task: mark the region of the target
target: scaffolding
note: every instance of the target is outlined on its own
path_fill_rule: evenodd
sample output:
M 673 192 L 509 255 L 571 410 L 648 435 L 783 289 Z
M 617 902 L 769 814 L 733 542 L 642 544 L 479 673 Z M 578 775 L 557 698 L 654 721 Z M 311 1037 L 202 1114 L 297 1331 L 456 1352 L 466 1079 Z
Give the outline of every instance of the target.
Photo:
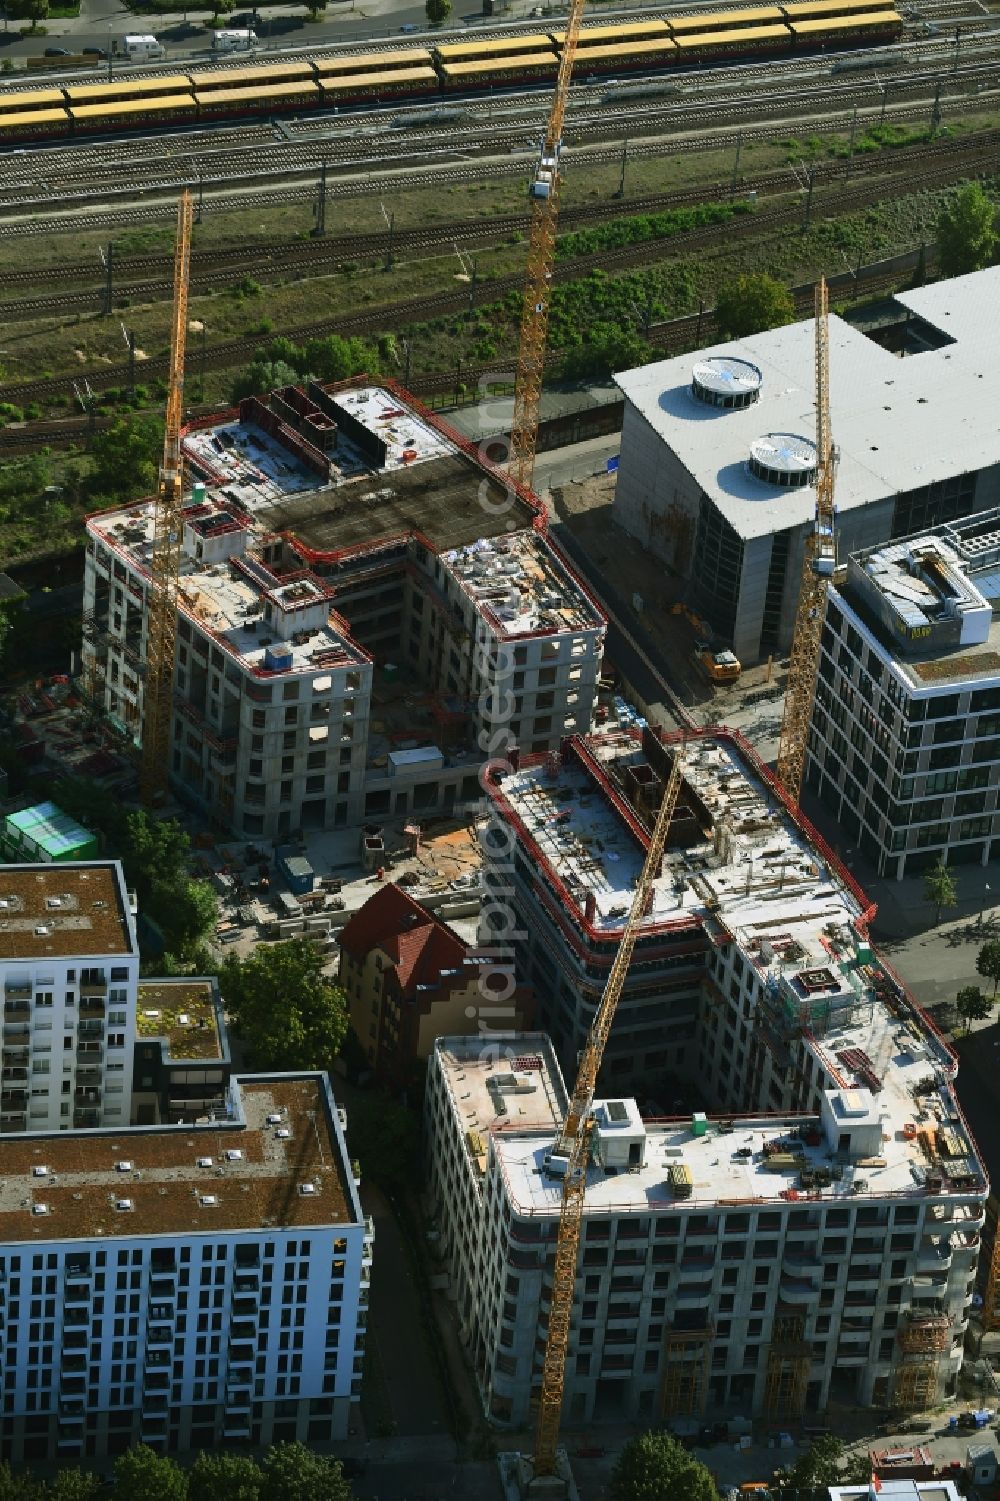
M 1000 1201 L 992 1194 L 987 1201 L 985 1235 L 989 1248 L 989 1258 L 986 1269 L 986 1278 L 983 1294 L 982 1323 L 984 1330 L 991 1332 L 1000 1329 Z
M 937 1361 L 932 1357 L 924 1356 L 903 1361 L 897 1368 L 893 1384 L 892 1406 L 898 1409 L 909 1411 L 924 1411 L 937 1400 Z
M 714 1326 L 709 1325 L 697 1330 L 680 1330 L 668 1327 L 664 1339 L 664 1360 L 661 1393 L 661 1415 L 664 1419 L 679 1416 L 700 1417 L 703 1413 L 708 1393 L 708 1379 Z
M 938 1356 L 949 1348 L 951 1333 L 950 1321 L 944 1314 L 917 1314 L 912 1309 L 897 1335 L 902 1358 L 895 1371 L 892 1393 L 892 1405 L 902 1410 L 921 1411 L 932 1405 L 938 1398 Z
M 923 1314 L 911 1310 L 906 1321 L 898 1331 L 898 1342 L 905 1358 L 938 1354 L 948 1349 L 950 1341 L 950 1321 L 945 1314 Z
M 797 1314 L 780 1314 L 775 1317 L 767 1363 L 765 1393 L 765 1411 L 769 1419 L 792 1419 L 800 1417 L 805 1405 L 812 1350 L 805 1338 L 805 1317 Z

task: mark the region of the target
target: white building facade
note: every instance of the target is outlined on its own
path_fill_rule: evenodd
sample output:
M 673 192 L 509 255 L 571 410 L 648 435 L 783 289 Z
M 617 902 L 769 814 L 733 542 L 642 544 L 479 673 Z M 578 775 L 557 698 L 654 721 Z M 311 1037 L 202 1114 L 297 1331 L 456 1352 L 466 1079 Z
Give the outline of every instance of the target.
M 855 841 L 882 875 L 913 876 L 938 863 L 984 863 L 1000 855 L 1000 638 L 994 613 L 1000 600 L 1000 512 L 993 511 L 849 557 L 844 583 L 830 590 L 808 749 L 806 781 L 836 818 L 845 840 Z
M 73 1459 L 115 1454 L 139 1441 L 167 1450 L 344 1438 L 360 1384 L 372 1244 L 372 1228 L 362 1215 L 337 1110 L 324 1075 L 277 1075 L 232 1081 L 229 1122 L 223 1127 L 101 1131 L 65 1138 L 26 1136 L 8 1145 L 0 1198 L 0 1274 L 4 1295 L 2 1338 L 5 1374 L 0 1413 L 2 1455 L 16 1464 L 38 1458 Z
M 2 1083 L 0 1087 L 0 1135 L 24 1131 L 58 1131 L 129 1123 L 139 961 L 134 905 L 118 862 L 0 866 L 0 982 L 3 992 Z

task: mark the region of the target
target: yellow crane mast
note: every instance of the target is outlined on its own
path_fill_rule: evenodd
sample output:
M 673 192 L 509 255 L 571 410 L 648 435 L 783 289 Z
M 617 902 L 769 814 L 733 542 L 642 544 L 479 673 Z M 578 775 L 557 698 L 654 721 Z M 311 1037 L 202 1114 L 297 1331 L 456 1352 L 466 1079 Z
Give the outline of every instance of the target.
M 565 1120 L 548 1161 L 549 1171 L 562 1176 L 562 1195 L 533 1463 L 535 1477 L 555 1474 L 565 1374 L 592 1129 L 592 1107 L 599 1070 L 642 921 L 649 910 L 654 881 L 659 873 L 667 836 L 683 778 L 683 746 L 674 747 L 674 759 L 621 940 L 579 1064 L 578 1074 Z
M 825 279 L 821 277 L 815 291 L 816 443 L 817 454 L 815 519 L 813 529 L 806 540 L 802 579 L 797 609 L 777 761 L 777 773 L 791 795 L 798 799 L 801 793 L 829 582 L 836 565 L 834 486 L 837 455 L 832 439 L 829 394 L 829 350 L 828 297 Z
M 585 0 L 572 0 L 567 21 L 553 100 L 530 193 L 532 208 L 521 322 L 508 469 L 517 483 L 529 488 L 532 484 L 551 295 L 561 182 L 560 162 L 563 124 Z
M 143 802 L 149 806 L 166 790 L 169 768 L 177 610 L 182 533 L 183 485 L 181 439 L 191 237 L 193 213 L 191 193 L 185 189 L 178 206 L 174 269 L 171 345 L 163 456 L 154 508 L 153 544 L 144 690 L 140 790 Z

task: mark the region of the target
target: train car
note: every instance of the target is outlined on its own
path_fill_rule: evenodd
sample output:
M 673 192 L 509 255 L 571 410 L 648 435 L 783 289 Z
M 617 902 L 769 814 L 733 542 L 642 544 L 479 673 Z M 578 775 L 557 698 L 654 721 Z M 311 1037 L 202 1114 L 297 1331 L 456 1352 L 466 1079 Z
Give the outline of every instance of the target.
M 40 109 L 10 113 L 0 112 L 0 143 L 15 144 L 19 142 L 68 137 L 70 130 L 70 118 L 64 103 L 61 108 Z
M 191 94 L 192 87 L 187 75 L 168 75 L 138 79 L 124 80 L 119 83 L 111 82 L 67 85 L 62 91 L 69 106 L 106 103 L 157 97 L 161 98 Z
M 866 14 L 884 11 L 894 11 L 896 0 L 793 0 L 793 3 L 784 4 L 780 7 L 787 21 L 793 22 L 828 19 L 857 14 Z
M 894 11 L 873 12 L 823 20 L 800 21 L 790 24 L 796 50 L 822 49 L 831 46 L 842 47 L 850 45 L 893 42 L 899 38 L 902 28 L 902 17 Z
M 433 57 L 429 48 L 409 48 L 382 52 L 330 57 L 313 58 L 313 70 L 321 82 L 327 78 L 355 76 L 369 72 L 382 74 L 392 71 L 408 71 L 414 68 L 433 66 Z
M 588 75 L 615 74 L 640 69 L 654 69 L 673 65 L 677 60 L 678 50 L 676 41 L 665 34 L 661 39 L 588 48 L 582 53 L 578 53 L 574 61 L 574 76 L 579 79 Z
M 114 131 L 147 129 L 154 126 L 182 126 L 194 123 L 197 117 L 195 99 L 191 96 L 173 95 L 135 100 L 79 105 L 69 109 L 74 134 L 110 133 Z
M 42 110 L 58 109 L 65 106 L 65 98 L 62 90 L 58 88 L 5 92 L 0 90 L 0 112 L 5 117 Z
M 235 67 L 223 70 L 218 69 L 193 72 L 187 76 L 194 91 L 209 91 L 261 87 L 304 80 L 315 81 L 315 74 L 311 61 L 306 60 L 296 63 L 286 63 L 267 66 Z
M 633 24 L 613 24 L 588 26 L 581 29 L 577 45 L 578 51 L 598 47 L 657 39 L 669 34 L 668 24 L 662 19 Z M 564 31 L 550 33 L 551 42 L 561 51 L 566 35 Z
M 786 25 L 771 25 L 730 31 L 689 36 L 675 37 L 679 65 L 683 67 L 705 63 L 714 63 L 748 57 L 786 55 L 792 50 L 792 34 Z
M 552 51 L 552 39 L 546 34 L 526 34 L 515 36 L 484 39 L 474 42 L 450 43 L 434 47 L 434 54 L 440 64 L 458 64 L 479 59 L 498 59 L 510 56 L 525 56 L 532 53 Z
M 322 90 L 314 79 L 270 83 L 251 87 L 200 89 L 195 91 L 199 119 L 241 116 L 247 114 L 269 116 L 291 111 L 320 109 L 323 102 Z
M 322 79 L 320 83 L 324 105 L 338 107 L 354 103 L 384 99 L 410 98 L 439 92 L 440 82 L 434 67 L 426 67 L 396 70 L 381 73 L 372 71 L 354 75 Z
M 555 77 L 558 64 L 555 53 L 551 51 L 547 54 L 539 52 L 500 59 L 480 59 L 440 65 L 439 71 L 445 91 L 451 92 L 513 87 L 519 84 L 550 80 Z
M 784 20 L 781 6 L 775 5 L 756 8 L 668 17 L 667 24 L 671 34 L 678 38 L 685 35 L 704 35 L 716 32 L 730 32 L 745 28 L 754 29 L 767 25 L 781 24 Z

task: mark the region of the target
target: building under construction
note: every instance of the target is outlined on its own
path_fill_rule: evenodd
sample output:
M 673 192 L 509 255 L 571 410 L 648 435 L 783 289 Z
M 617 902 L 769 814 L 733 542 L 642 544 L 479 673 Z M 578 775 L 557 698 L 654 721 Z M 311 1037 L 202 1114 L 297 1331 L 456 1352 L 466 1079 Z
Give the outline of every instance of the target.
M 479 795 L 478 773 L 484 759 L 515 743 L 537 752 L 591 726 L 605 635 L 604 614 L 546 535 L 544 509 L 402 392 L 386 385 L 328 389 L 314 383 L 244 400 L 238 412 L 188 428 L 181 444 L 191 490 L 184 496 L 168 770 L 176 790 L 237 833 L 271 838 L 302 827 L 347 827 L 375 817 L 446 813 Z M 83 670 L 88 693 L 137 743 L 143 732 L 154 512 L 152 500 L 90 517 L 85 579 Z
M 682 791 L 620 1006 L 628 1045 L 622 1051 L 613 1030 L 595 1106 L 563 1414 L 569 1423 L 756 1414 L 778 1424 L 841 1405 L 925 1406 L 954 1391 L 974 1286 L 987 1189 L 983 1167 L 954 1095 L 956 1059 L 867 941 L 873 907 L 747 746 L 732 735 L 713 732 L 687 737 Z M 515 1426 L 528 1422 L 538 1394 L 562 1183 L 544 1168 L 567 1107 L 556 1047 L 538 1037 L 440 1039 L 431 1060 L 427 1108 L 431 1198 L 461 1323 L 490 1419 Z M 573 1057 L 594 971 L 613 954 L 679 740 L 648 732 L 572 741 L 560 755 L 525 756 L 491 788 L 496 823 L 509 837 L 486 840 L 486 878 L 525 939 L 516 946 L 565 1060 Z M 698 1080 L 705 1110 L 669 1115 L 635 1104 L 642 1074 L 664 1050 L 675 1076 Z

